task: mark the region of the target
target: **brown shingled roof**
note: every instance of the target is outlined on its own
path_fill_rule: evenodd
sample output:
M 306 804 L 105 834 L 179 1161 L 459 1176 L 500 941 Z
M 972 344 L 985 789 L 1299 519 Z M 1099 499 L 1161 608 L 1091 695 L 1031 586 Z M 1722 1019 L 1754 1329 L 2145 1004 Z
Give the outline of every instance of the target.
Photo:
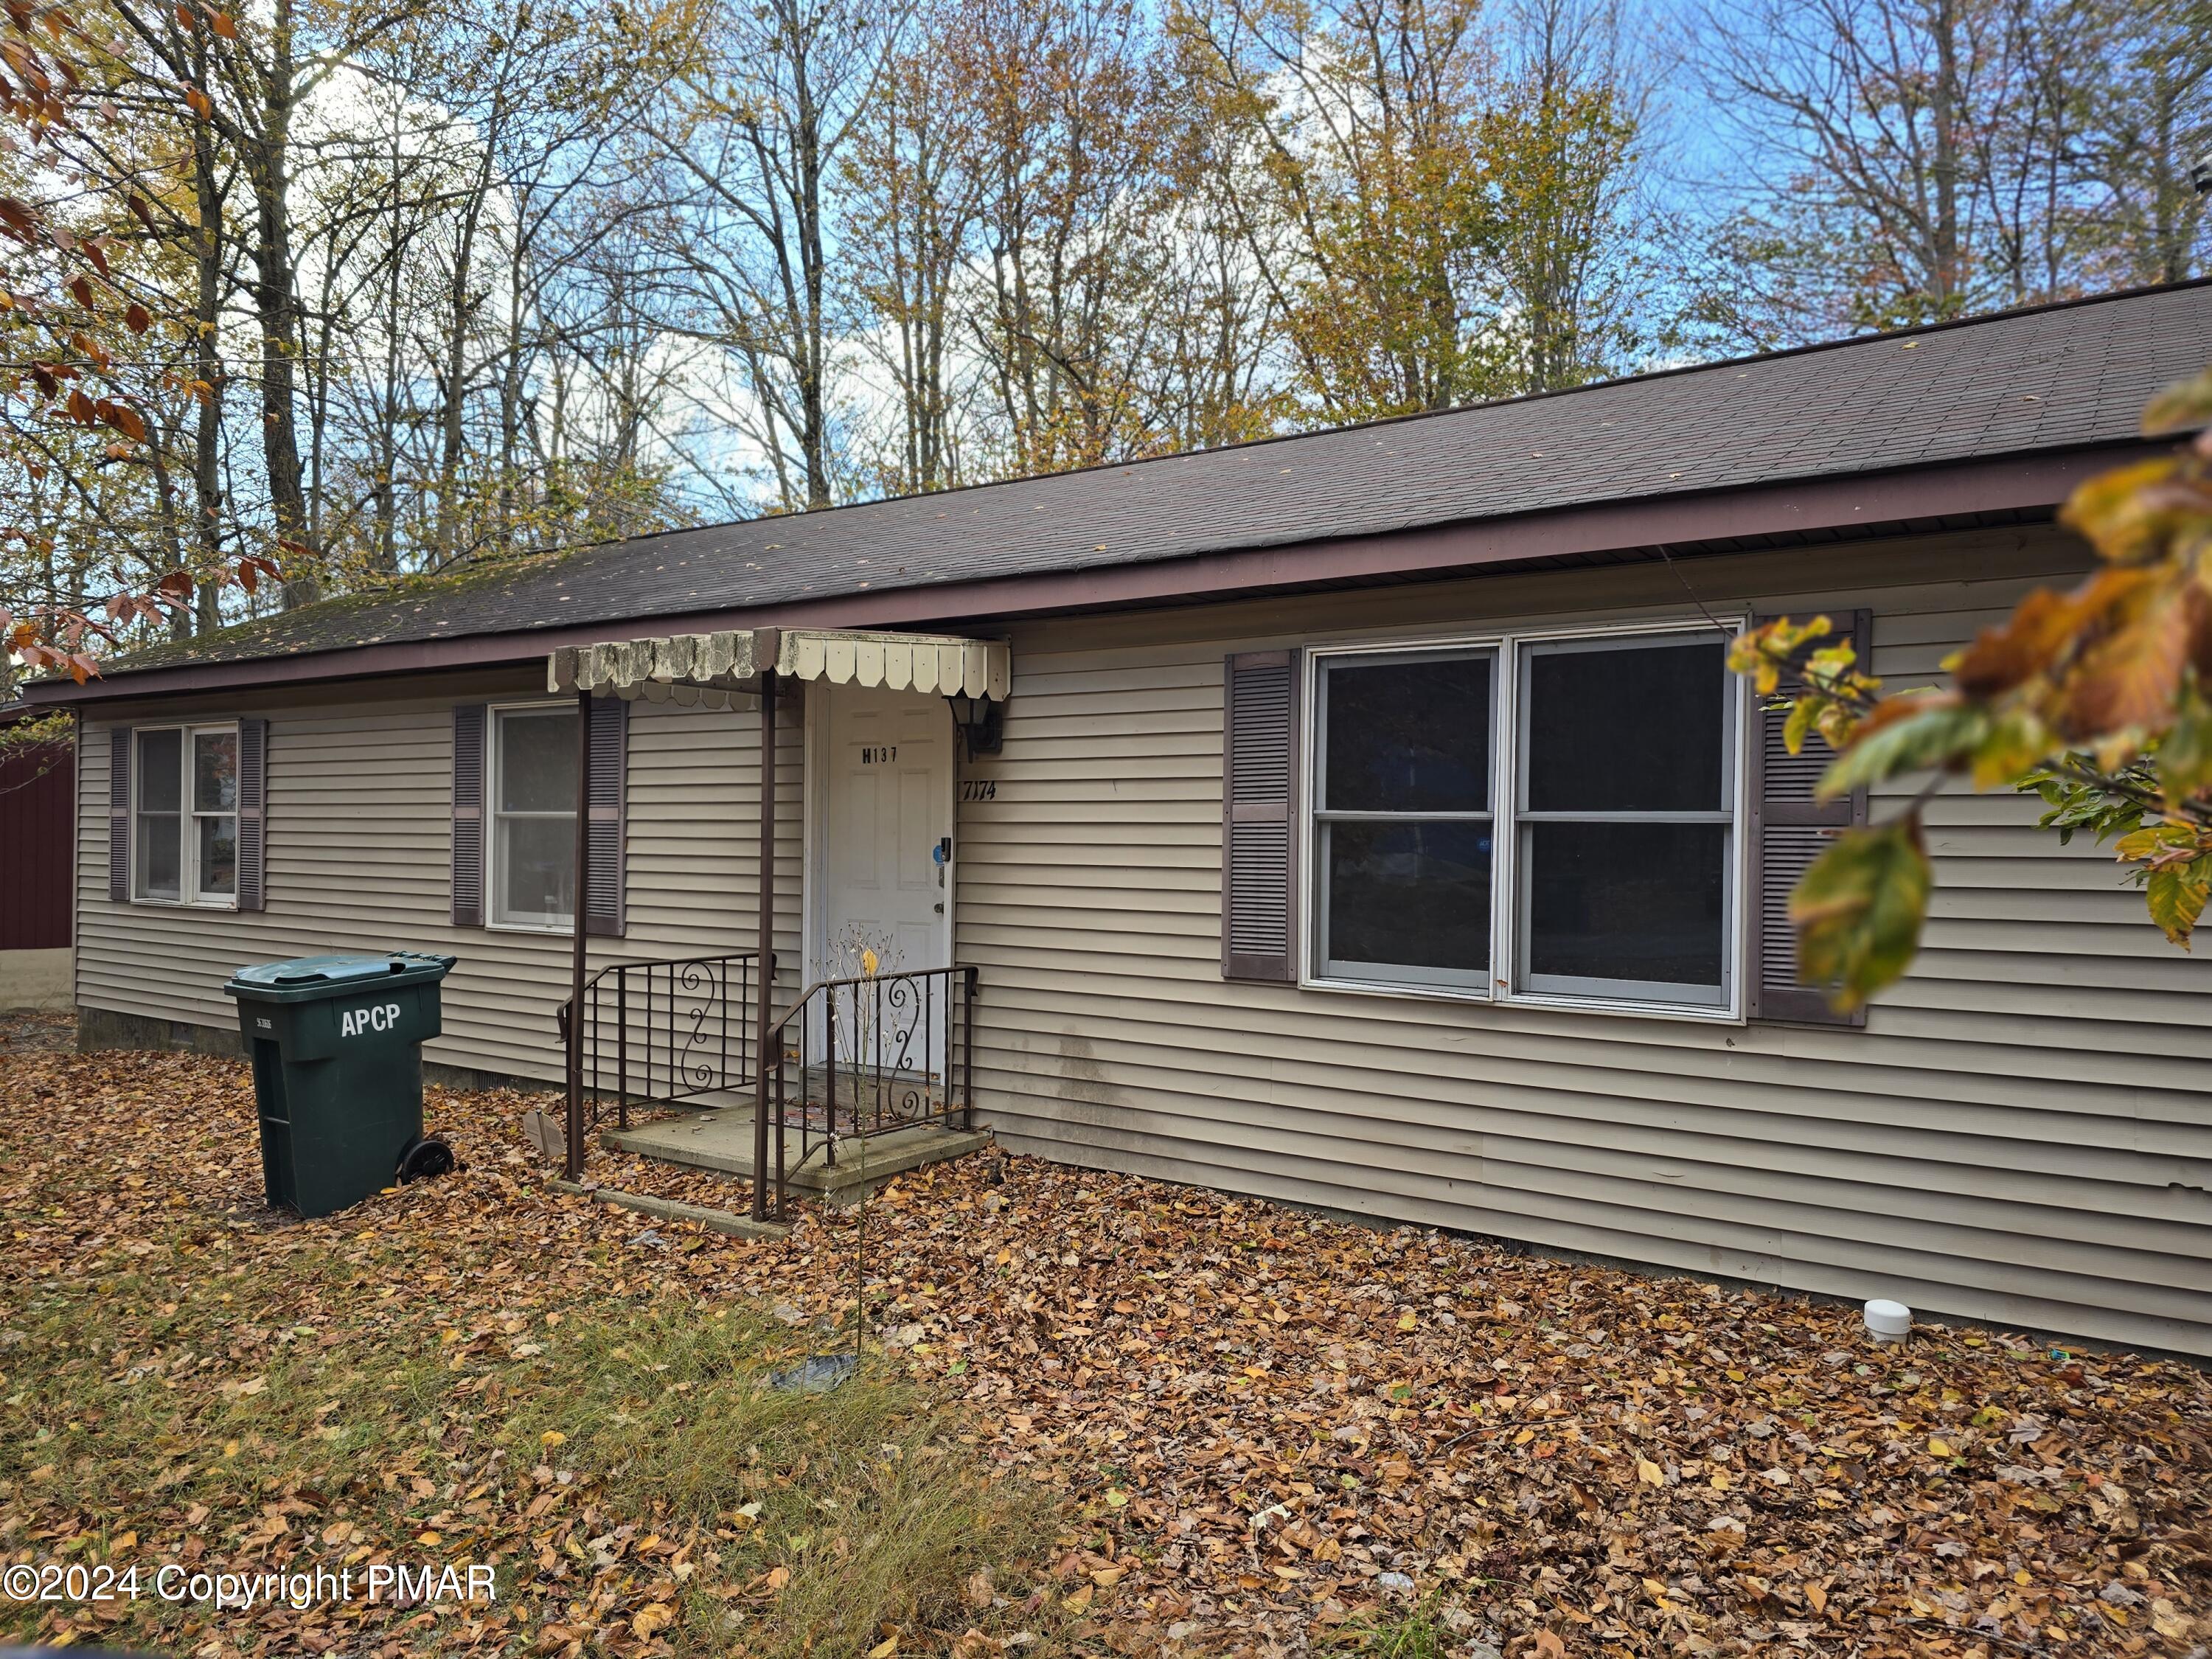
M 2081 447 L 2130 438 L 2153 391 L 2212 362 L 2212 284 L 2199 283 L 2043 307 L 1425 415 L 1111 466 L 653 536 L 482 567 L 459 577 L 341 599 L 133 655 L 106 670 L 110 681 L 135 671 L 761 607 L 868 591 L 876 594 L 1273 547 L 1629 500 Z

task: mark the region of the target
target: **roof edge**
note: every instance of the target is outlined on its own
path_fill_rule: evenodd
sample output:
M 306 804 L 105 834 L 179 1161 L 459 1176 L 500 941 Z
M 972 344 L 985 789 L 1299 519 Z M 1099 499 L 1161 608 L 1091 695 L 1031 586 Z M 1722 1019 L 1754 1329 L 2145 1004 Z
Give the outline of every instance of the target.
M 1137 605 L 1212 602 L 1254 594 L 1415 577 L 1437 578 L 1547 558 L 1813 532 L 1876 533 L 1910 520 L 2057 507 L 2088 476 L 2166 447 L 2166 440 L 2139 440 L 1662 496 L 1627 498 L 1498 518 L 1465 518 L 1382 533 L 1229 549 L 1142 562 L 843 594 L 762 606 L 641 616 L 595 623 L 347 647 L 326 651 L 127 671 L 84 683 L 48 679 L 25 687 L 26 700 L 38 707 L 58 707 L 256 686 L 295 684 L 540 662 L 553 649 L 634 637 L 643 625 L 666 635 L 765 626 L 878 629 L 1033 617 Z
M 747 519 L 671 526 L 633 537 L 566 545 L 540 551 L 566 555 L 645 543 L 664 537 L 784 519 L 815 519 L 856 509 L 933 501 L 1000 488 L 1262 448 L 1319 437 L 1420 423 L 1484 410 L 1505 408 L 1702 374 L 1738 368 L 1867 345 L 1985 326 L 2025 317 L 2096 307 L 2212 287 L 2212 274 L 2208 276 L 2033 303 L 1905 326 L 1832 337 L 1733 356 L 1669 365 L 1565 386 L 1262 435 L 1217 445 L 1091 463 L 1049 472 L 1031 472 L 953 485 L 939 490 L 842 501 L 791 513 L 766 513 Z

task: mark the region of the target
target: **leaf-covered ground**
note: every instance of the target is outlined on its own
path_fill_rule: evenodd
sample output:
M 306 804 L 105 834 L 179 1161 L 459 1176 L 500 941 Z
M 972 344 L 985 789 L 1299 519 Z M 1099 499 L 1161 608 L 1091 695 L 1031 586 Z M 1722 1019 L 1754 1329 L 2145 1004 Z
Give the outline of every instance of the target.
M 1412 1230 L 1371 1231 L 1264 1204 L 991 1154 L 903 1177 L 860 1211 L 806 1214 L 788 1241 L 755 1243 L 663 1223 L 549 1190 L 517 1127 L 523 1097 L 434 1093 L 430 1112 L 467 1167 L 319 1224 L 273 1224 L 259 1210 L 252 1112 L 240 1067 L 191 1056 L 9 1054 L 0 1184 L 9 1244 L 0 1273 L 0 1557 L 298 1565 L 381 1549 L 503 1563 L 497 1608 L 369 1622 L 283 1609 L 172 1633 L 171 1650 L 262 1644 L 264 1651 L 778 1652 L 811 1619 L 817 1653 L 1184 1652 L 1474 1654 L 2191 1655 L 2212 1644 L 2212 1376 L 2187 1364 L 2060 1349 L 1994 1332 L 1927 1327 L 1903 1350 L 1868 1346 L 1850 1310 L 1538 1259 Z M 849 1316 L 863 1261 L 877 1419 L 759 1425 L 752 1369 L 816 1346 Z M 886 1572 L 887 1516 L 956 1489 L 978 1543 Z M 743 1187 L 599 1155 L 595 1179 L 738 1208 Z M 921 1423 L 872 1462 L 848 1453 L 893 1418 Z M 0 1629 L 58 1635 L 61 1624 L 0 1601 Z M 413 1446 L 411 1467 L 371 1466 L 392 1434 Z M 271 1392 L 289 1414 L 256 1421 Z

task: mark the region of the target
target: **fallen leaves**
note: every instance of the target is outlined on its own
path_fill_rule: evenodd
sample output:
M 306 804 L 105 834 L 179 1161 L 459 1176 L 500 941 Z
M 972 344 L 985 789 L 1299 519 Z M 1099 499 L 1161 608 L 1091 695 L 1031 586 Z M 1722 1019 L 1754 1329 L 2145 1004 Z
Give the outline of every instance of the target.
M 180 1055 L 31 1055 L 9 1061 L 36 1108 L 0 1123 L 9 1300 L 149 1273 L 161 1262 L 131 1247 L 175 1232 L 204 1306 L 252 1309 L 215 1347 L 177 1349 L 173 1292 L 116 1348 L 40 1357 L 145 1389 L 240 1392 L 307 1349 L 343 1357 L 374 1328 L 407 1328 L 488 1419 L 532 1402 L 491 1389 L 588 1335 L 592 1317 L 674 1293 L 757 1315 L 794 1341 L 851 1321 L 860 1291 L 872 1330 L 914 1337 L 895 1363 L 967 1408 L 979 1451 L 999 1475 L 1053 1492 L 1066 1520 L 1046 1585 L 1004 1589 L 971 1561 L 947 1581 L 948 1625 L 876 1632 L 850 1650 L 975 1656 L 1032 1651 L 1015 1636 L 1062 1615 L 1074 1641 L 1124 1653 L 1304 1654 L 1327 1632 L 1376 1633 L 1431 1618 L 1457 1647 L 1486 1641 L 1507 1656 L 1762 1654 L 1807 1647 L 1844 1655 L 2181 1654 L 2212 1637 L 2212 1380 L 2189 1366 L 1929 1326 L 1904 1349 L 1864 1345 L 1850 1310 L 1503 1252 L 1413 1229 L 1373 1231 L 1243 1200 L 992 1154 L 900 1176 L 861 1211 L 804 1214 L 789 1241 L 756 1243 L 636 1217 L 548 1191 L 518 1130 L 522 1096 L 434 1094 L 430 1112 L 467 1167 L 317 1224 L 277 1224 L 260 1212 L 251 1098 L 239 1066 Z M 801 1549 L 738 1583 L 706 1583 L 667 1526 L 642 1516 L 579 1524 L 576 1417 L 539 1401 L 514 1498 L 495 1500 L 499 1470 L 462 1477 L 434 1461 L 379 1471 L 442 1559 L 491 1553 L 550 1596 L 540 1623 L 447 1619 L 388 1638 L 395 1659 L 434 1650 L 654 1656 L 689 1633 L 700 1600 L 736 1619 L 719 1651 L 745 1652 L 744 1621 L 848 1537 L 827 1515 Z M 363 1550 L 361 1521 L 300 1493 L 240 1516 L 170 1506 L 173 1472 L 226 1457 L 249 1479 L 264 1453 L 245 1438 L 154 1449 L 131 1488 L 88 1510 L 51 1496 L 65 1482 L 33 1444 L 0 1452 L 0 1555 L 45 1557 L 130 1527 L 141 1558 L 200 1533 L 210 1553 Z M 594 1176 L 634 1191 L 742 1208 L 743 1183 L 594 1154 Z M 331 1251 L 351 1279 L 344 1301 L 264 1299 L 305 1249 Z M 285 1654 L 351 1632 L 283 1612 L 247 1636 Z M 765 1517 L 752 1502 L 722 1516 L 723 1542 L 758 1537 Z M 34 1380 L 0 1330 L 0 1400 Z M 853 1279 L 860 1226 L 867 1227 L 867 1280 Z M 42 1611 L 23 1633 L 62 1633 Z

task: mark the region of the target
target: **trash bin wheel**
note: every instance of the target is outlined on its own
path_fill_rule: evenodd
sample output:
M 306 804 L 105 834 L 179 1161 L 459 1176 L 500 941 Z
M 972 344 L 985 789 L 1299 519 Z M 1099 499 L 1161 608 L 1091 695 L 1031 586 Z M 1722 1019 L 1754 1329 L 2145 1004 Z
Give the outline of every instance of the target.
M 425 1136 L 411 1140 L 399 1159 L 398 1178 L 402 1184 L 447 1174 L 454 1169 L 456 1161 L 449 1145 L 437 1136 Z

